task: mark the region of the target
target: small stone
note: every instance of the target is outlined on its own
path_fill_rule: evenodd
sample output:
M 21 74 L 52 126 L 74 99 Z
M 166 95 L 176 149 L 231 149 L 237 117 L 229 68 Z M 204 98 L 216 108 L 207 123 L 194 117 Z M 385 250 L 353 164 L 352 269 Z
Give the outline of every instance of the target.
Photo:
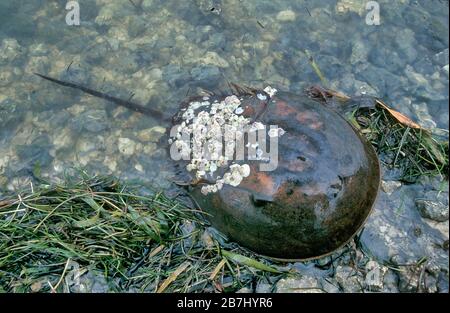
M 317 278 L 315 277 L 305 275 L 300 278 L 289 278 L 281 279 L 276 285 L 276 292 L 281 293 L 322 293 L 324 292 Z
M 97 110 L 89 110 L 83 113 L 74 119 L 74 122 L 77 122 L 81 124 L 83 128 L 90 132 L 94 132 L 95 133 L 100 132 L 108 128 L 108 118 L 105 110 L 101 109 L 102 110 Z
M 34 292 L 39 292 L 41 290 L 42 286 L 42 281 L 38 281 L 34 283 L 30 286 L 31 291 Z
M 156 1 L 152 0 L 143 0 L 141 4 L 141 7 L 144 9 L 153 10 L 154 8 L 154 2 Z
M 383 281 L 384 275 L 387 270 L 387 268 L 383 266 L 383 267 L 378 263 L 375 261 L 370 261 L 365 266 L 366 270 L 366 274 L 365 279 L 366 288 L 370 291 L 378 291 L 382 290 L 383 286 Z
M 295 21 L 296 17 L 296 13 L 294 11 L 290 10 L 283 10 L 285 11 L 281 11 L 277 14 L 276 19 L 281 22 L 290 22 Z
M 212 65 L 216 66 L 220 68 L 225 68 L 229 67 L 229 63 L 224 59 L 217 54 L 218 53 L 211 51 L 209 51 L 202 57 L 201 62 L 204 64 L 208 65 Z
M 350 63 L 354 65 L 355 64 L 360 62 L 365 63 L 363 62 L 367 62 L 369 53 L 369 47 L 361 41 L 356 41 L 352 48 L 352 53 L 350 57 Z
M 335 274 L 335 278 L 338 283 L 342 289 L 346 292 L 362 292 L 363 281 L 358 272 L 355 271 L 352 267 L 340 265 L 336 267 Z
M 432 57 L 432 60 L 437 64 L 441 66 L 447 65 L 448 67 L 449 57 L 449 49 L 447 48 L 442 51 L 436 54 Z
M 392 270 L 388 270 L 384 276 L 383 283 L 383 292 L 396 293 L 398 293 L 399 292 L 398 287 L 398 278 L 396 274 Z
M 4 67 L 0 73 L 0 87 L 5 87 L 12 83 L 15 79 L 15 76 L 13 72 L 11 67 Z
M 419 287 L 419 283 L 420 273 L 423 267 L 419 266 L 404 266 L 402 271 L 397 271 L 398 279 L 399 280 L 398 287 L 400 292 L 417 292 Z
M 17 59 L 23 54 L 23 50 L 16 39 L 12 38 L 6 38 L 1 42 L 0 49 L 0 64 L 10 64 Z
M 49 54 L 49 50 L 47 46 L 45 44 L 41 43 L 38 43 L 30 45 L 29 50 L 30 51 L 29 54 L 31 56 L 44 56 Z
M 133 155 L 135 152 L 136 147 L 136 143 L 130 139 L 128 138 L 119 138 L 118 141 L 118 148 L 120 152 L 121 153 L 127 156 Z
M 202 84 L 204 84 L 205 88 L 214 88 L 217 84 L 220 78 L 221 78 L 221 74 L 220 70 L 217 66 L 209 65 L 200 65 L 195 67 L 190 71 L 190 72 L 192 79 Z
M 214 247 L 215 243 L 213 238 L 211 234 L 208 229 L 206 229 L 201 236 L 201 239 L 203 243 L 206 247 L 210 248 Z
M 401 182 L 397 181 L 386 181 L 382 180 L 381 185 L 382 190 L 389 195 L 390 195 L 395 191 L 402 186 Z
M 321 280 L 322 288 L 326 293 L 338 293 L 340 292 L 339 287 L 325 279 L 323 279 Z
M 150 156 L 154 155 L 157 150 L 158 146 L 155 143 L 151 142 L 146 144 L 143 147 L 143 153 L 149 156 Z
M 428 197 L 425 199 L 416 199 L 415 203 L 418 210 L 422 217 L 434 220 L 434 221 L 443 222 L 449 220 L 449 211 L 448 200 L 445 204 L 445 202 L 436 201 L 437 198 Z M 426 194 L 430 196 L 430 192 Z M 436 191 L 433 193 L 437 193 Z
M 160 126 L 156 126 L 151 128 L 142 130 L 137 134 L 137 137 L 143 142 L 158 142 L 164 134 L 166 130 L 162 127 Z
M 316 260 L 315 261 L 316 264 L 320 267 L 322 267 L 330 265 L 332 261 L 332 258 L 329 256 L 325 256 L 327 257 L 322 257 Z
M 256 293 L 271 293 L 272 287 L 272 285 L 265 283 L 258 283 L 256 289 Z
M 19 102 L 10 98 L 6 98 L 5 100 L 0 100 L 0 125 L 6 129 L 11 129 L 12 127 L 16 127 L 19 122 L 23 119 L 23 117 L 19 110 L 20 106 Z
M 240 289 L 236 292 L 239 293 L 252 293 L 252 290 L 251 289 L 247 287 L 244 287 Z
M 144 171 L 143 166 L 141 164 L 137 163 L 134 168 L 138 171 L 143 173 Z
M 117 168 L 117 161 L 113 158 L 112 157 L 106 156 L 104 160 L 104 165 L 106 165 L 111 172 L 116 172 Z
M 360 15 L 362 15 L 365 9 L 365 2 L 361 1 L 353 0 L 342 0 L 337 3 L 335 8 L 337 13 L 341 14 L 349 12 L 354 12 Z

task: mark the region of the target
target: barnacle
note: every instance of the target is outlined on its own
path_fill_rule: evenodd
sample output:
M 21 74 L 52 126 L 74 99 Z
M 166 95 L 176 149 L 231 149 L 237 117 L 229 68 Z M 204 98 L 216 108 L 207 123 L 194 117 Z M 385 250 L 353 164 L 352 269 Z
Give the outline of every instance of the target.
M 178 127 L 176 136 L 169 141 L 182 150 L 184 155 L 188 152 L 193 154 L 193 158 L 186 168 L 189 172 L 194 172 L 197 179 L 208 178 L 215 182 L 202 186 L 201 191 L 205 195 L 216 192 L 226 184 L 233 186 L 238 186 L 244 178 L 250 175 L 250 165 L 233 163 L 223 175 L 223 179 L 219 176 L 213 177 L 219 168 L 226 167 L 233 157 L 236 146 L 235 140 L 243 138 L 245 132 L 265 130 L 266 126 L 259 122 L 251 122 L 251 119 L 240 115 L 245 111 L 241 106 L 241 100 L 235 95 L 231 95 L 220 101 L 209 102 L 209 97 L 203 97 L 201 101 L 192 101 L 182 115 L 183 121 Z M 280 128 L 269 130 L 269 137 L 280 136 L 285 132 Z M 263 151 L 258 148 L 256 152 L 256 160 L 263 160 Z M 275 95 L 276 89 L 268 87 L 264 90 L 269 96 Z M 223 144 L 223 138 L 225 143 L 225 155 L 222 154 Z M 257 142 L 251 145 L 254 149 L 259 146 Z M 258 94 L 259 99 L 267 97 L 264 95 Z M 186 137 L 190 138 L 189 142 L 183 141 Z

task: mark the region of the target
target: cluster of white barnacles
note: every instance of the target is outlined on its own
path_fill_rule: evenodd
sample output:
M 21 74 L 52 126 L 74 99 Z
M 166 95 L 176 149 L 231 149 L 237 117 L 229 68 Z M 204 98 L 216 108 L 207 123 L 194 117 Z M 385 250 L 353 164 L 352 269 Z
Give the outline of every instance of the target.
M 230 95 L 220 102 L 216 100 L 210 104 L 209 97 L 203 97 L 202 101 L 191 102 L 182 114 L 182 122 L 176 130 L 176 134 L 169 141 L 180 151 L 182 159 L 189 159 L 190 163 L 186 167 L 187 171 L 194 172 L 197 179 L 207 178 L 215 183 L 202 186 L 201 192 L 206 195 L 219 190 L 226 184 L 233 186 L 238 186 L 244 178 L 250 175 L 250 165 L 233 163 L 228 166 L 229 161 L 232 161 L 237 141 L 242 140 L 245 132 L 252 132 L 266 128 L 261 122 L 251 122 L 250 118 L 243 117 L 244 110 L 241 106 L 241 99 L 234 95 Z M 268 133 L 269 137 L 280 136 L 284 135 L 284 130 L 280 128 L 271 128 Z M 256 159 L 262 160 L 263 151 L 258 148 L 258 143 L 254 143 L 251 147 L 256 149 Z M 228 167 L 222 177 L 214 174 L 220 168 Z M 274 95 L 276 90 L 268 86 L 265 91 L 270 97 Z M 221 153 L 225 147 L 225 154 Z M 263 94 L 257 97 L 262 98 Z

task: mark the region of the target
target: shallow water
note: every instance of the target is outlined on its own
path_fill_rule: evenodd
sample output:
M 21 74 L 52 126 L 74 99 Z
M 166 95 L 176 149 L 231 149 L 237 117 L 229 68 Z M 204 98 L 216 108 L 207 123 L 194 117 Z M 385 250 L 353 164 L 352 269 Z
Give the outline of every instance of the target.
M 448 1 L 378 1 L 380 8 L 380 25 L 367 25 L 365 1 L 342 0 L 296 1 L 264 0 L 260 1 L 216 0 L 177 1 L 145 0 L 122 1 L 80 0 L 81 26 L 69 26 L 66 22 L 66 1 L 21 1 L 3 0 L 0 4 L 0 189 L 13 190 L 26 185 L 33 170 L 39 169 L 44 177 L 61 178 L 68 168 L 82 166 L 93 172 L 110 173 L 129 179 L 136 179 L 166 188 L 173 173 L 164 148 L 158 141 L 165 127 L 159 120 L 123 109 L 95 98 L 51 84 L 33 75 L 37 72 L 83 84 L 110 94 L 170 112 L 188 95 L 197 94 L 201 89 L 216 90 L 225 88 L 227 81 L 259 87 L 270 86 L 299 93 L 306 87 L 321 82 L 309 63 L 305 50 L 313 56 L 331 87 L 350 95 L 361 94 L 376 95 L 423 126 L 438 131 L 449 127 L 448 96 L 449 54 L 448 45 Z M 408 262 L 429 254 L 448 274 L 448 250 L 429 248 L 433 240 L 440 244 L 448 239 L 448 220 L 432 226 L 417 213 L 414 201 L 429 189 L 440 188 L 441 184 L 425 182 L 421 185 L 402 187 L 390 195 L 383 195 L 362 237 L 377 258 L 385 260 L 399 254 Z M 404 197 L 408 198 L 405 214 L 407 223 L 398 220 L 391 208 Z M 411 225 L 419 225 L 427 237 L 421 241 L 410 235 Z M 379 228 L 387 225 L 394 230 L 388 241 Z

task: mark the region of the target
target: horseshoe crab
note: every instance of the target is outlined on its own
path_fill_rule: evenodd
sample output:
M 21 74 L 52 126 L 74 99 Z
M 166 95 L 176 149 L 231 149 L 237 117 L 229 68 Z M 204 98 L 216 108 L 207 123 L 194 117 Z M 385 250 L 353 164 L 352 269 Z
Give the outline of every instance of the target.
M 184 124 L 183 128 L 200 113 L 209 110 L 204 115 L 211 118 L 214 105 L 232 104 L 233 120 L 248 125 L 277 125 L 284 135 L 278 136 L 278 165 L 273 171 L 259 171 L 258 166 L 261 160 L 245 160 L 225 166 L 220 165 L 213 180 L 201 167 L 192 173 L 186 170 L 188 162 L 184 159 L 175 162 L 184 177 L 188 177 L 187 189 L 190 195 L 207 216 L 212 225 L 237 243 L 259 254 L 280 260 L 301 260 L 317 258 L 330 254 L 345 244 L 360 230 L 370 213 L 376 198 L 380 181 L 380 169 L 377 156 L 371 144 L 337 112 L 307 97 L 281 92 L 274 94 L 273 89 L 259 90 L 236 87 L 233 96 L 212 95 L 207 97 L 194 97 L 185 101 L 172 119 L 172 125 Z M 38 74 L 43 78 L 68 87 L 76 88 L 93 95 L 148 115 L 162 114 L 151 109 L 106 95 L 72 83 L 64 82 Z M 227 173 L 226 169 L 233 167 L 240 172 L 236 181 L 231 179 L 235 173 Z M 178 135 L 178 125 L 173 139 Z M 211 171 L 210 163 L 205 170 Z

